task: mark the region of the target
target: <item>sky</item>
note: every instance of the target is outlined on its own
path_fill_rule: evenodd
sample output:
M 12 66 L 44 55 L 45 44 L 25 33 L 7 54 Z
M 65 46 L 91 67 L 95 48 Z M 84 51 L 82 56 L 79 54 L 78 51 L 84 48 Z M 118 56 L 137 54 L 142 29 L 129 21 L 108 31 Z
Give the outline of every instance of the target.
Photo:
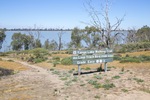
M 0 28 L 34 28 L 35 24 L 37 28 L 72 28 L 76 27 L 83 28 L 88 25 L 84 23 L 91 22 L 91 19 L 88 14 L 84 5 L 85 5 L 88 0 L 0 0 Z M 109 13 L 110 23 L 114 24 L 116 20 L 116 17 L 121 18 L 125 15 L 124 19 L 121 25 L 120 26 L 121 29 L 137 28 L 141 28 L 142 26 L 146 25 L 150 26 L 150 14 L 149 12 L 150 8 L 149 3 L 150 5 L 150 0 L 110 0 L 111 3 Z M 104 0 L 91 0 L 92 2 L 93 7 L 97 10 L 101 12 L 102 5 L 104 5 Z M 100 16 L 101 21 L 102 23 L 104 19 Z

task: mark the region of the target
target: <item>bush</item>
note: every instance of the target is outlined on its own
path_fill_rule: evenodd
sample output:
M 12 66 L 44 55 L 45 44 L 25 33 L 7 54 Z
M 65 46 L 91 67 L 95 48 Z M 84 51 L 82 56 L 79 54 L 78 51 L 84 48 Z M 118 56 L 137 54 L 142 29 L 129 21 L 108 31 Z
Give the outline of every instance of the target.
M 60 57 L 56 56 L 52 58 L 52 59 L 56 61 L 60 61 Z
M 70 57 L 66 57 L 68 58 L 64 58 L 61 60 L 61 64 L 66 65 L 72 65 L 72 58 Z
M 0 76 L 5 76 L 14 74 L 14 71 L 9 69 L 0 68 Z
M 37 48 L 29 51 L 31 52 L 29 53 L 32 53 L 34 57 L 31 56 L 28 61 L 32 60 L 30 61 L 36 63 L 37 63 L 47 60 L 47 57 L 45 57 L 49 54 L 47 50 L 42 48 Z

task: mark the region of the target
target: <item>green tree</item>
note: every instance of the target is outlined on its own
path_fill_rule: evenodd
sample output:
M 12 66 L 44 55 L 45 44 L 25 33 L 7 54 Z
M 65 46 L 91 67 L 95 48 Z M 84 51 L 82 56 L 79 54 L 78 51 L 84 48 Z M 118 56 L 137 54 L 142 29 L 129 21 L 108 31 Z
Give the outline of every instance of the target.
M 21 50 L 23 45 L 23 42 L 22 35 L 19 31 L 19 33 L 14 33 L 12 37 L 12 43 L 11 41 L 12 49 L 15 50 Z
M 25 50 L 28 50 L 30 45 L 32 45 L 33 38 L 29 35 L 25 34 L 22 34 L 23 45 Z
M 138 42 L 150 42 L 150 27 L 149 27 L 146 25 L 144 26 L 137 31 L 136 35 L 138 39 Z
M 4 31 L 5 30 L 0 29 L 0 50 L 2 48 L 2 44 L 6 37 L 6 35 Z
M 86 29 L 83 30 L 83 39 L 89 48 L 95 48 L 99 46 L 100 42 L 100 38 L 99 29 L 93 26 L 89 27 L 88 26 L 84 28 Z
M 71 36 L 72 44 L 73 47 L 74 45 L 74 48 L 80 48 L 81 47 L 82 33 L 80 29 L 76 27 L 72 30 Z
M 36 39 L 35 42 L 35 48 L 41 48 L 42 46 L 41 41 L 38 39 Z
M 48 39 L 47 39 L 44 44 L 44 48 L 48 50 L 50 46 L 50 43 Z
M 55 40 L 51 40 L 49 45 L 49 49 L 55 51 L 53 50 L 57 50 L 58 46 L 57 42 Z

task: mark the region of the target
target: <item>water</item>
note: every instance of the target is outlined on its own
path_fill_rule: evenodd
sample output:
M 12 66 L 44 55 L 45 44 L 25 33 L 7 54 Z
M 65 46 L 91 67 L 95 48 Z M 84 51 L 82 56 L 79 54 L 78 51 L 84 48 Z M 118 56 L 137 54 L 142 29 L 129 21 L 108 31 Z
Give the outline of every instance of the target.
M 44 44 L 45 40 L 49 39 L 49 41 L 54 40 L 57 42 L 58 42 L 58 33 L 62 32 L 60 31 L 40 31 L 40 39 L 42 44 Z M 19 31 L 6 31 L 5 34 L 6 32 L 6 37 L 4 42 L 3 43 L 2 50 L 1 48 L 0 52 L 4 52 L 9 51 L 9 48 L 12 40 L 11 38 L 14 33 L 19 32 Z M 64 31 L 62 37 L 62 43 L 65 44 L 69 43 L 71 40 L 71 31 Z M 124 38 L 119 41 L 121 45 L 122 44 L 124 43 L 124 41 L 125 37 L 126 39 L 127 31 L 121 31 L 119 32 L 124 33 L 124 36 L 121 37 Z M 29 34 L 29 31 L 20 31 L 22 34 L 26 33 L 24 34 Z M 37 38 L 36 32 L 37 33 L 36 31 L 32 31 L 33 35 L 34 33 L 35 38 Z M 87 46 L 85 42 L 83 40 L 81 41 L 83 46 Z
M 45 40 L 49 39 L 49 41 L 54 40 L 57 42 L 58 42 L 58 33 L 62 32 L 60 31 L 40 31 L 40 39 L 42 44 L 44 44 Z M 12 39 L 11 38 L 13 34 L 17 32 L 21 32 L 23 34 L 29 34 L 29 32 L 27 31 L 7 31 L 5 32 L 6 36 L 5 41 L 3 43 L 2 50 L 1 48 L 0 52 L 5 52 L 9 50 L 9 47 L 11 43 Z M 62 37 L 62 43 L 65 44 L 69 43 L 71 40 L 71 31 L 64 31 Z M 32 33 L 33 33 L 35 37 L 37 37 L 36 33 L 38 33 L 36 31 L 32 31 Z

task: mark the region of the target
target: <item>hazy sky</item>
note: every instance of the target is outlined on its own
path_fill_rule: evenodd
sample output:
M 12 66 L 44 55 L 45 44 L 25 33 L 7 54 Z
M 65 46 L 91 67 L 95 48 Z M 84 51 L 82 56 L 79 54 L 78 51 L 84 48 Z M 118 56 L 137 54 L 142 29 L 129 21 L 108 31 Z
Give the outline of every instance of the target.
M 87 13 L 84 6 L 83 6 L 86 1 L 89 1 L 87 0 L 0 0 L 0 28 L 5 28 L 3 27 L 10 28 L 33 28 L 35 24 L 39 27 L 42 28 L 46 27 L 47 28 L 71 28 L 78 27 L 82 28 L 86 25 L 80 22 L 89 22 L 90 18 Z M 112 23 L 115 22 L 115 17 L 121 18 L 124 14 L 126 15 L 120 27 L 120 28 L 125 29 L 131 28 L 132 27 L 139 28 L 143 26 L 143 25 L 147 25 L 150 26 L 150 0 L 111 0 L 110 19 Z M 93 3 L 92 3 L 94 7 L 100 10 L 102 8 L 101 4 L 102 5 L 104 0 L 92 0 Z

